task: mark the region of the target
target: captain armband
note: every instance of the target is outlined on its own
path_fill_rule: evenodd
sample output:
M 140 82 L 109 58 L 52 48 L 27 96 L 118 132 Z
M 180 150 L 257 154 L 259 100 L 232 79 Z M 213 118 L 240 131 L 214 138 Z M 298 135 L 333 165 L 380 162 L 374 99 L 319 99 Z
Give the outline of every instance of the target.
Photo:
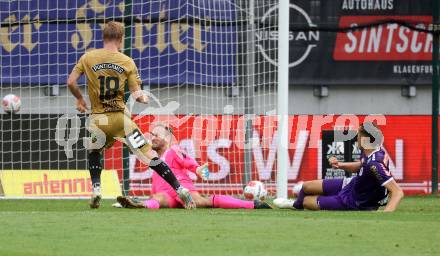
M 126 136 L 126 140 L 129 146 L 134 149 L 140 148 L 146 144 L 148 143 L 148 141 L 139 130 L 140 129 L 135 129 L 134 131 Z

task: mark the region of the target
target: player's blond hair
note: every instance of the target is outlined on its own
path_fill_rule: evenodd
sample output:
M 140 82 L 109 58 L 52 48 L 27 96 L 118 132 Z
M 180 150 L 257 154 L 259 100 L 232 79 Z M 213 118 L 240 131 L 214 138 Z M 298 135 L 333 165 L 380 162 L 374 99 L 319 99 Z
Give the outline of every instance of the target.
M 124 33 L 124 26 L 122 23 L 113 21 L 111 21 L 106 23 L 103 29 L 103 40 L 106 41 L 118 41 L 122 40 Z

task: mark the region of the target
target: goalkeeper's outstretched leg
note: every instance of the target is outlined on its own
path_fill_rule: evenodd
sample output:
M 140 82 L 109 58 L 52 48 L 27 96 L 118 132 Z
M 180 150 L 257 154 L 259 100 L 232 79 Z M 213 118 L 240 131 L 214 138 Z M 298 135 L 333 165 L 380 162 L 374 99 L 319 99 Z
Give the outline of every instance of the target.
M 213 195 L 209 197 L 204 197 L 197 192 L 191 192 L 191 195 L 195 203 L 197 208 L 212 208 L 235 209 L 273 209 L 270 205 L 265 202 L 257 200 L 251 201 L 242 200 L 235 198 L 231 196 L 219 195 Z M 145 208 L 149 209 L 170 208 L 183 208 L 183 202 L 177 198 L 163 192 L 152 195 L 152 197 L 144 201 L 139 201 L 129 197 L 123 196 L 116 197 L 118 201 L 122 207 L 127 208 Z

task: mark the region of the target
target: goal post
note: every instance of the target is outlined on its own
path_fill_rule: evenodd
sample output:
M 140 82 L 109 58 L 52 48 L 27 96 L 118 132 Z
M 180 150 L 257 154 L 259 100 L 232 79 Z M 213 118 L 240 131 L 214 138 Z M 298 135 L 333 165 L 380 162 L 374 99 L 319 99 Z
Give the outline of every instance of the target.
M 287 173 L 289 157 L 288 153 L 289 131 L 288 123 L 289 111 L 289 33 L 289 1 L 279 0 L 278 5 L 279 10 L 278 25 L 278 84 L 277 99 L 278 130 L 277 169 L 277 197 L 287 198 L 287 185 L 288 181 L 287 177 Z
M 130 153 L 128 147 L 125 145 L 122 150 L 123 150 L 122 157 L 123 164 L 122 165 L 122 180 L 121 185 L 122 191 L 125 196 L 128 195 L 130 188 L 130 174 L 129 170 L 130 166 L 129 159 Z M 133 25 L 133 16 L 132 12 L 133 12 L 132 0 L 124 0 L 124 16 L 129 18 L 124 20 L 124 24 L 126 28 L 128 28 Z M 127 56 L 131 56 L 132 44 L 132 29 L 125 29 L 124 48 L 124 52 Z M 129 92 L 128 88 L 126 88 L 125 102 L 129 99 Z

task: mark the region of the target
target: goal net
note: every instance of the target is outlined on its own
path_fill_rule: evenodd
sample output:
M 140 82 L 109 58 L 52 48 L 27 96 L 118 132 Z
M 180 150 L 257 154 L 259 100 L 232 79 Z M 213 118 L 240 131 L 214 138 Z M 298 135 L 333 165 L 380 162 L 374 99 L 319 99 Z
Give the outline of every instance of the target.
M 258 180 L 265 182 L 273 196 L 276 185 L 276 150 L 277 34 L 277 1 L 205 0 L 190 0 L 114 1 L 88 0 L 66 1 L 31 0 L 27 1 L 0 1 L 1 40 L 0 45 L 2 69 L 0 83 L 1 97 L 11 93 L 21 98 L 21 109 L 15 114 L 1 113 L 1 158 L 2 182 L 15 179 L 16 196 L 48 197 L 57 196 L 81 197 L 90 195 L 90 182 L 87 169 L 87 154 L 82 139 L 89 136 L 86 129 L 86 117 L 75 111 L 75 101 L 66 88 L 67 76 L 81 55 L 88 50 L 102 47 L 101 30 L 105 21 L 114 20 L 125 23 L 124 53 L 133 58 L 139 70 L 144 89 L 150 93 L 150 105 L 129 104 L 133 118 L 147 137 L 152 125 L 157 122 L 168 124 L 174 130 L 175 142 L 200 163 L 209 163 L 210 177 L 206 182 L 191 172 L 190 176 L 202 193 L 221 193 L 239 195 L 247 181 Z M 104 174 L 103 187 L 111 196 L 120 193 L 143 196 L 150 194 L 152 170 L 145 166 L 119 142 L 103 153 Z M 87 98 L 85 78 L 79 84 L 83 93 Z M 116 181 L 121 189 L 109 186 Z

